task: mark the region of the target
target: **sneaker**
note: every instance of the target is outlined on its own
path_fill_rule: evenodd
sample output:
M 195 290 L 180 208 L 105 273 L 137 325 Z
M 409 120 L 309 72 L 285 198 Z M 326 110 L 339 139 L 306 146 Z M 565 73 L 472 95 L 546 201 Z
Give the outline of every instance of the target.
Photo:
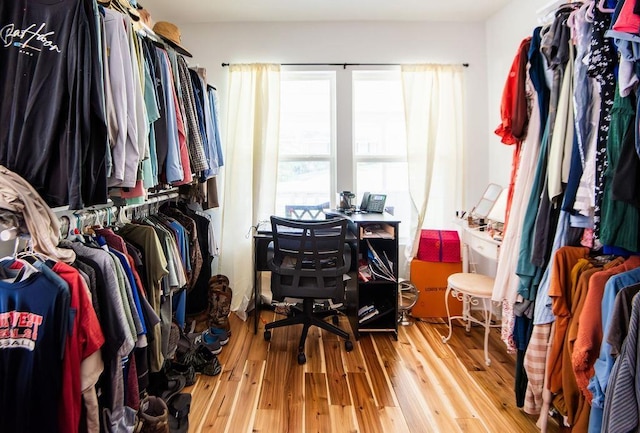
M 204 335 L 206 332 L 207 336 L 207 337 L 212 336 L 217 338 L 221 346 L 222 346 L 226 345 L 229 341 L 229 335 L 227 331 L 221 328 L 212 327 L 207 330 L 208 331 L 203 332 L 203 339 L 205 338 Z
M 210 376 L 215 376 L 221 372 L 222 368 L 216 355 L 212 354 L 205 346 L 201 345 L 198 348 L 186 355 L 182 362 L 194 366 L 195 371 Z
M 216 355 L 220 353 L 222 349 L 219 339 L 215 335 L 207 333 L 207 331 L 201 333 L 196 333 L 188 334 L 187 336 L 192 342 L 193 346 L 197 346 L 201 345 L 207 348 L 212 354 Z
M 183 364 L 176 362 L 171 362 L 170 369 L 168 375 L 169 377 L 176 376 L 181 376 L 185 378 L 185 386 L 191 386 L 195 384 L 196 378 L 196 373 L 194 367 L 191 365 Z

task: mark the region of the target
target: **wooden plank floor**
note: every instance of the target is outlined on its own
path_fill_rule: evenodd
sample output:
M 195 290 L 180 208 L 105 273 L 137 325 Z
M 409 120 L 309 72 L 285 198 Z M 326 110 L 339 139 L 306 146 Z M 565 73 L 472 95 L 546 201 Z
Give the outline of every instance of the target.
M 498 330 L 492 330 L 490 341 L 491 367 L 486 367 L 483 360 L 483 329 L 475 326 L 468 335 L 462 326 L 455 326 L 454 335 L 447 345 L 442 343 L 440 335 L 445 335 L 446 325 L 438 321 L 431 323 L 421 321 L 400 328 L 398 342 L 389 334 L 365 334 L 355 343 L 353 352 L 346 352 L 342 341 L 338 337 L 315 328 L 310 330 L 306 346 L 307 364 L 297 365 L 297 347 L 301 326 L 274 329 L 270 343 L 263 339 L 264 322 L 260 323 L 259 334 L 253 335 L 253 317 L 244 323 L 233 314 L 231 318 L 232 335 L 229 343 L 218 356 L 223 366 L 222 374 L 214 377 L 200 375 L 196 384 L 187 390 L 193 397 L 190 416 L 190 433 L 211 432 L 262 432 L 266 433 L 359 432 L 466 433 L 539 432 L 534 419 L 516 407 L 513 391 L 514 375 L 514 359 L 505 352 Z M 263 311 L 261 320 L 271 321 L 276 317 L 273 312 Z M 551 420 L 549 433 L 558 432 L 558 426 Z M 348 328 L 348 320 L 341 316 L 340 326 Z

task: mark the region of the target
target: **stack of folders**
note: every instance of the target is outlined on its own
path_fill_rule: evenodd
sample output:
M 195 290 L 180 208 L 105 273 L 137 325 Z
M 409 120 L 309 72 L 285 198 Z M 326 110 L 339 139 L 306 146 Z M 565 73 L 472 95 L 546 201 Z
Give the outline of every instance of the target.
M 358 313 L 359 323 L 362 323 L 375 316 L 379 314 L 379 312 L 377 308 L 372 304 L 369 304 L 362 307 L 358 310 Z

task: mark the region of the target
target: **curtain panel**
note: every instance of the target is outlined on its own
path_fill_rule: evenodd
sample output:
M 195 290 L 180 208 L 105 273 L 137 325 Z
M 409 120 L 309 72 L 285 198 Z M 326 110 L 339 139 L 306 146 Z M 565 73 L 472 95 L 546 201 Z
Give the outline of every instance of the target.
M 463 202 L 463 192 L 464 178 L 463 168 L 464 94 L 464 71 L 462 65 L 415 64 L 401 66 L 407 141 L 407 154 L 409 190 L 411 201 L 411 220 L 407 222 L 409 226 L 410 236 L 405 252 L 407 266 L 417 254 L 421 232 L 429 206 L 430 193 L 434 192 L 436 188 L 441 192 L 438 196 L 439 203 L 434 203 L 441 211 L 444 219 L 448 214 L 452 219 L 456 209 L 460 209 Z M 444 184 L 432 186 L 433 174 L 436 168 L 434 164 L 443 164 L 440 168 L 445 167 L 438 180 Z
M 233 285 L 233 293 L 231 309 L 246 321 L 246 312 L 252 297 L 253 279 L 253 238 L 247 234 L 257 221 L 268 219 L 275 207 L 276 182 L 277 178 L 280 111 L 280 66 L 272 64 L 235 64 L 229 66 L 229 84 L 228 113 L 226 126 L 227 162 L 225 168 L 219 267 L 221 273 L 228 276 Z

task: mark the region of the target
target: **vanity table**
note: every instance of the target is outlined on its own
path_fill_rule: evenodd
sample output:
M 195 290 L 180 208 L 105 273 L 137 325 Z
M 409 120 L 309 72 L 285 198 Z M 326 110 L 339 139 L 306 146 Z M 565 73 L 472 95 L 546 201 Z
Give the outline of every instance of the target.
M 463 272 L 471 272 L 495 277 L 499 257 L 501 241 L 493 238 L 488 231 L 481 231 L 479 227 L 470 227 L 465 219 L 457 221 L 461 228 L 461 240 L 463 247 Z

